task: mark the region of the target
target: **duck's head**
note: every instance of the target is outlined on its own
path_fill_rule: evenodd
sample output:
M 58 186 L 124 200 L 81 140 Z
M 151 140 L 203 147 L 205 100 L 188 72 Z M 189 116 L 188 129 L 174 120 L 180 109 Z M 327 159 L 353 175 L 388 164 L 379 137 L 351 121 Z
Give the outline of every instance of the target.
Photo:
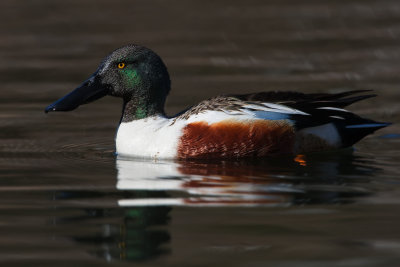
M 159 113 L 163 113 L 163 109 L 165 101 L 170 89 L 170 80 L 167 69 L 159 56 L 149 49 L 138 45 L 127 45 L 114 51 L 103 60 L 97 70 L 85 81 L 76 89 L 47 107 L 44 112 L 57 111 L 68 111 L 76 109 L 80 105 L 88 103 L 107 95 L 123 98 L 125 108 L 123 120 L 128 120 L 144 118 Z

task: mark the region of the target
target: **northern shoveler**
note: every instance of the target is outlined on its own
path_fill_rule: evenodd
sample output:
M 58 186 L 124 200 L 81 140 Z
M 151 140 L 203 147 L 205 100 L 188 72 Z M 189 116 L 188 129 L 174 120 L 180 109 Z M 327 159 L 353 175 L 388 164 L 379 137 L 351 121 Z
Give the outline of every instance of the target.
M 369 134 L 390 124 L 362 118 L 344 109 L 349 104 L 375 96 L 371 94 L 354 96 L 354 94 L 368 92 L 363 90 L 332 94 L 307 94 L 296 92 L 264 92 L 248 94 L 219 96 L 203 101 L 173 117 L 166 116 L 163 108 L 170 89 L 170 78 L 166 67 L 160 57 L 150 49 L 137 45 L 128 45 L 114 51 L 104 59 L 93 75 L 75 90 L 47 107 L 44 111 L 69 111 L 107 95 L 123 98 L 123 112 L 116 137 L 116 150 L 118 154 L 130 156 L 158 158 L 221 158 L 254 157 L 283 153 L 302 153 L 350 146 Z

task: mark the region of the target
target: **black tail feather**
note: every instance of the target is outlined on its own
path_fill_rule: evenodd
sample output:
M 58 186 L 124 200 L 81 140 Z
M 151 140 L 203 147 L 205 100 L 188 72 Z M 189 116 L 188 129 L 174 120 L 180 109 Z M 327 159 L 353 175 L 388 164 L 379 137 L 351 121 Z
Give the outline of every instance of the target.
M 329 93 L 323 94 L 311 94 L 309 95 L 314 95 L 314 98 L 316 98 L 319 100 L 336 100 L 352 95 L 360 93 L 370 92 L 373 90 L 368 90 L 364 89 L 362 90 L 356 90 L 348 91 L 340 93 L 328 94 Z
M 370 94 L 368 95 L 364 95 L 352 97 L 346 98 L 341 99 L 337 101 L 339 106 L 343 108 L 352 104 L 356 102 L 370 98 L 378 96 L 375 94 Z
M 352 124 L 336 122 L 334 123 L 337 128 L 342 140 L 343 147 L 351 146 L 366 136 L 380 129 L 391 125 L 391 123 L 383 122 L 377 122 L 369 119 L 365 119 L 358 116 L 358 120 L 354 125 L 354 120 Z

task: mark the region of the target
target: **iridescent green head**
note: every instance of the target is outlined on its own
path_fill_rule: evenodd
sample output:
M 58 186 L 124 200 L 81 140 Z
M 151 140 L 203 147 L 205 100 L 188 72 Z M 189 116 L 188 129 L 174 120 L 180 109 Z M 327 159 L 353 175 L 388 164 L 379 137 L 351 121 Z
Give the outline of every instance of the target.
M 94 74 L 80 86 L 72 92 L 46 108 L 45 112 L 54 111 L 68 111 L 77 108 L 79 105 L 91 102 L 106 95 L 124 98 L 124 108 L 123 121 L 130 121 L 136 119 L 140 119 L 160 113 L 164 113 L 163 109 L 166 98 L 170 90 L 170 78 L 166 67 L 159 56 L 149 49 L 138 45 L 128 45 L 114 51 L 104 59 Z

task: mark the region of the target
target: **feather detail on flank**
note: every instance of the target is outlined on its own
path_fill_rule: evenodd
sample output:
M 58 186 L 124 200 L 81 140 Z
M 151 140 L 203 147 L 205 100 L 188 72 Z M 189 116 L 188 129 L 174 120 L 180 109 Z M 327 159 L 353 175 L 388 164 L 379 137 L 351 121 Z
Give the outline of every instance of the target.
M 295 139 L 294 127 L 286 121 L 256 120 L 245 122 L 233 120 L 225 120 L 217 123 L 209 124 L 203 121 L 188 124 L 183 130 L 183 134 L 180 139 L 178 147 L 178 158 L 229 158 L 259 156 L 264 156 L 279 153 L 292 153 Z

